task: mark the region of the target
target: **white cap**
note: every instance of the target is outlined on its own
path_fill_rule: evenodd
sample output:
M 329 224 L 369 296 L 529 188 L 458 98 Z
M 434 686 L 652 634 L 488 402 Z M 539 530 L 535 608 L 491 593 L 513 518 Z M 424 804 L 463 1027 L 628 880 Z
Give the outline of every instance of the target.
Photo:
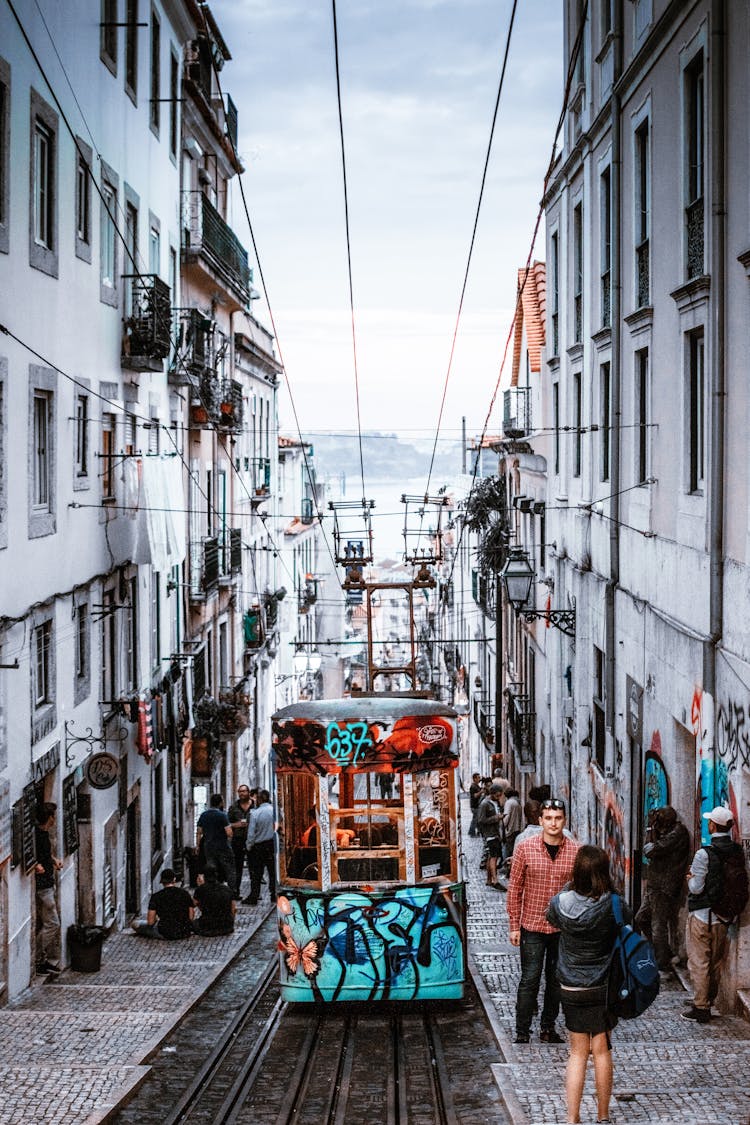
M 703 819 L 711 821 L 720 826 L 725 827 L 734 820 L 732 811 L 722 806 L 717 806 L 711 811 L 703 814 Z

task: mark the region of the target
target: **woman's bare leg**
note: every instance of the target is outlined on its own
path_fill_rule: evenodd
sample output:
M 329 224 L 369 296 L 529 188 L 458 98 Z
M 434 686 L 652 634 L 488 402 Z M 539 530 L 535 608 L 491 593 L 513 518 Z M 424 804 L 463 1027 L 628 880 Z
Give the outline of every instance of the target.
M 595 1082 L 597 1101 L 598 1119 L 608 1119 L 613 1082 L 613 1066 L 612 1055 L 606 1032 L 593 1036 L 591 1046 L 593 1057 Z
M 570 1032 L 570 1052 L 566 1072 L 566 1095 L 568 1122 L 575 1123 L 580 1122 L 580 1107 L 585 1080 L 587 1063 L 591 1045 L 591 1037 L 588 1033 Z

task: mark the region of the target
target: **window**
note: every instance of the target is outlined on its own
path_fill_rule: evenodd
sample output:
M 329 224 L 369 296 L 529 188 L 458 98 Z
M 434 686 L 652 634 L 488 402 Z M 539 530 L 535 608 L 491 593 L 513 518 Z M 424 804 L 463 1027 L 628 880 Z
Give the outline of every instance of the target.
M 124 442 L 123 451 L 127 456 L 131 456 L 137 452 L 137 415 L 130 413 L 126 413 L 124 420 Z
M 74 664 L 75 668 L 74 685 L 74 701 L 77 705 L 90 694 L 90 635 L 89 608 L 87 602 L 76 605 L 74 613 Z
M 642 349 L 635 353 L 635 419 L 635 475 L 637 485 L 645 482 L 648 476 L 649 462 L 648 418 L 649 412 L 649 354 L 648 349 Z
M 606 328 L 611 326 L 611 237 L 612 215 L 611 182 L 611 171 L 608 166 L 602 173 L 600 181 L 600 230 L 601 252 L 601 325 Z
M 703 52 L 699 51 L 685 71 L 685 105 L 686 121 L 685 126 L 686 150 L 686 217 L 687 273 L 688 279 L 703 275 L 704 268 L 704 179 L 705 175 L 704 70 Z
M 130 693 L 138 689 L 138 613 L 137 590 L 137 577 L 131 577 L 128 583 L 128 602 L 126 625 L 127 632 L 126 639 L 127 681 L 127 688 Z
M 160 232 L 158 227 L 151 225 L 149 235 L 149 270 L 151 274 L 160 275 Z
M 610 362 L 601 364 L 600 371 L 600 429 L 601 437 L 600 480 L 604 482 L 610 479 L 610 441 L 611 437 L 610 422 L 611 400 L 611 371 Z
M 29 222 L 30 250 L 30 265 L 56 277 L 58 273 L 57 192 L 57 115 L 32 88 L 30 95 L 31 106 L 30 175 L 31 200 Z
M 52 534 L 56 529 L 55 511 L 56 507 L 56 456 L 55 433 L 56 403 L 56 372 L 31 364 L 29 372 L 28 429 L 28 538 L 35 538 Z
M 600 770 L 604 771 L 606 756 L 605 711 L 605 694 L 606 690 L 605 671 L 605 659 L 604 652 L 594 645 L 593 659 L 594 665 L 594 685 L 593 706 L 594 718 L 593 741 L 593 757 Z
M 47 391 L 35 391 L 33 402 L 33 506 L 46 512 L 50 511 L 51 489 L 51 469 L 50 446 L 51 416 L 51 397 Z
M 650 165 L 650 153 L 649 120 L 645 119 L 639 126 L 635 133 L 635 261 L 636 283 L 636 308 L 643 308 L 649 306 L 650 296 Z
M 573 268 L 574 272 L 573 285 L 574 307 L 574 341 L 579 344 L 582 340 L 583 328 L 583 211 L 582 204 L 578 204 L 574 209 L 573 218 Z
M 152 130 L 158 134 L 160 123 L 160 89 L 161 85 L 160 74 L 160 22 L 156 13 L 152 9 L 151 18 L 151 36 L 150 49 L 151 67 L 150 90 L 150 122 Z
M 117 240 L 116 223 L 117 201 L 117 189 L 111 182 L 103 179 L 102 184 L 100 266 L 101 292 L 101 298 L 105 303 L 116 305 Z
M 704 333 L 702 329 L 688 334 L 689 385 L 689 464 L 688 485 L 690 493 L 701 493 L 704 487 L 705 477 L 705 367 Z
M 556 230 L 551 236 L 550 243 L 551 273 L 551 330 L 552 356 L 559 356 L 559 235 Z
M 148 444 L 148 453 L 152 455 L 158 454 L 160 450 L 160 424 L 157 416 L 152 416 L 149 423 Z
M 577 372 L 573 376 L 573 427 L 574 449 L 574 461 L 573 474 L 576 478 L 581 476 L 582 466 L 582 381 L 581 373 Z
M 76 398 L 75 437 L 75 470 L 77 478 L 88 476 L 88 407 L 89 397 L 85 394 L 78 394 Z
M 552 387 L 553 403 L 553 429 L 554 439 L 553 443 L 554 471 L 555 475 L 559 475 L 560 471 L 560 392 L 559 382 L 555 382 Z
M 173 50 L 170 53 L 170 69 L 169 142 L 171 156 L 176 159 L 177 154 L 178 134 L 179 64 L 178 59 Z
M 116 421 L 114 413 L 103 413 L 102 419 L 101 473 L 102 485 L 102 501 L 107 502 L 113 502 L 115 498 L 115 455 Z
M 114 75 L 117 71 L 117 60 L 118 30 L 117 26 L 118 18 L 118 0 L 101 0 L 100 58 Z
M 38 709 L 54 701 L 54 693 L 52 681 L 52 665 L 51 660 L 52 638 L 52 622 L 50 618 L 33 629 L 33 697 L 34 707 Z
M 102 597 L 101 618 L 101 687 L 102 693 L 101 702 L 107 704 L 111 703 L 117 698 L 118 690 L 118 682 L 116 662 L 117 656 L 117 641 L 116 632 L 118 611 L 115 601 L 115 590 L 104 590 Z
M 0 57 L 0 252 L 9 252 L 9 177 L 11 148 L 10 143 L 10 66 Z
M 76 221 L 75 242 L 76 257 L 91 262 L 91 150 L 81 140 L 76 139 L 75 223 Z
M 135 102 L 137 95 L 138 71 L 138 0 L 126 0 L 125 59 L 125 88 Z
M 161 607 L 160 578 L 159 573 L 152 569 L 151 574 L 151 647 L 150 656 L 152 669 L 158 669 L 160 662 L 160 629 Z M 196 695 L 196 701 L 200 697 Z

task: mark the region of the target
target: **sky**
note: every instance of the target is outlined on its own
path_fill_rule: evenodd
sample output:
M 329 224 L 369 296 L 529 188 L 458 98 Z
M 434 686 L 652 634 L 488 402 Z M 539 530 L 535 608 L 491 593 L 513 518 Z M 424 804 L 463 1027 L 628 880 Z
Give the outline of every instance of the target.
M 337 0 L 337 19 L 349 211 L 361 429 L 399 432 L 406 439 L 435 437 L 501 70 L 513 0 Z M 357 399 L 352 338 L 331 0 L 212 0 L 211 7 L 233 56 L 222 71 L 222 86 L 239 108 L 239 152 L 245 166 L 244 187 L 283 362 L 302 433 L 357 431 Z M 518 268 L 526 261 L 561 102 L 563 84 L 562 21 L 560 0 L 519 0 L 484 197 L 439 437 L 456 439 L 464 416 L 469 436 L 483 431 L 496 384 L 514 304 Z M 236 184 L 231 199 L 231 224 L 253 257 L 249 231 Z M 280 419 L 284 432 L 297 432 L 287 393 L 281 394 Z M 268 308 L 263 297 L 252 305 L 258 319 L 270 327 Z M 499 400 L 490 417 L 489 432 L 498 432 Z M 544 257 L 542 227 L 534 257 Z M 256 268 L 255 289 L 263 289 Z

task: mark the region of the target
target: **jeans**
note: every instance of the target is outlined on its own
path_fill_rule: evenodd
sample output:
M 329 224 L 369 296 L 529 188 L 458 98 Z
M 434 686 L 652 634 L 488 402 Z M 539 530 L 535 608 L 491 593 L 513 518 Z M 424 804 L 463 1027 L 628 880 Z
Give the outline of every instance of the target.
M 635 918 L 635 928 L 653 942 L 660 970 L 670 970 L 673 952 L 679 953 L 678 919 L 680 906 L 680 898 L 671 896 L 660 890 L 652 893 L 647 883 L 646 891 L 642 904 Z
M 470 837 L 475 837 L 479 834 L 477 824 L 478 805 L 476 808 L 472 809 L 472 817 L 468 833 Z
M 251 902 L 257 902 L 259 895 L 264 868 L 268 873 L 268 879 L 270 896 L 272 901 L 275 897 L 275 842 L 272 838 L 268 840 L 253 844 L 248 850 L 248 862 L 250 870 L 251 888 L 249 897 Z
M 58 965 L 60 958 L 60 920 L 55 897 L 55 887 L 37 889 L 36 894 L 38 936 L 37 943 L 37 962 L 41 964 L 46 961 Z
M 236 880 L 235 863 L 231 847 L 227 841 L 226 847 L 217 847 L 206 844 L 205 849 L 206 865 L 212 864 L 216 869 L 219 882 L 226 882 L 234 891 Z
M 556 969 L 560 936 L 559 932 L 549 934 L 522 929 L 520 942 L 521 976 L 518 987 L 516 1007 L 516 1033 L 529 1034 L 536 1004 L 543 968 L 545 976 L 545 992 L 540 1024 L 542 1030 L 553 1030 L 560 1005 L 560 987 L 556 977 Z
M 234 859 L 235 869 L 236 883 L 233 887 L 236 899 L 240 897 L 240 888 L 246 859 L 248 862 L 248 872 L 249 870 L 249 862 L 244 832 L 240 838 L 232 837 L 231 844 Z

